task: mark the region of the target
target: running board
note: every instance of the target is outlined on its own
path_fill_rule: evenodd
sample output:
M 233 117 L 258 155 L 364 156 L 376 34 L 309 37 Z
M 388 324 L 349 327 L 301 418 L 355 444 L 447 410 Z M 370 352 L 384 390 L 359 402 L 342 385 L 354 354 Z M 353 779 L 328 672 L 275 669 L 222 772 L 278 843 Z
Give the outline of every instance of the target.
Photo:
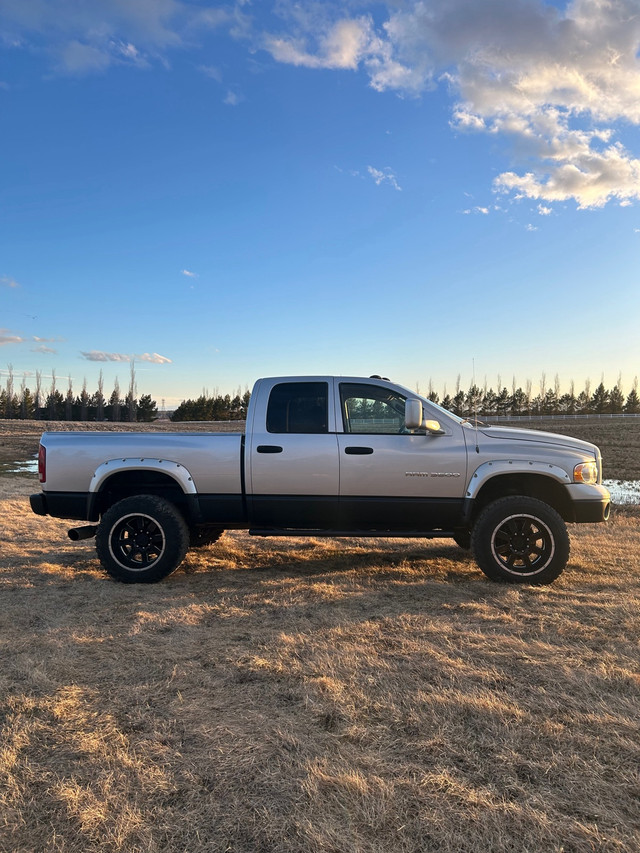
M 350 530 L 290 529 L 272 528 L 252 528 L 248 531 L 251 536 L 272 537 L 312 537 L 319 538 L 323 537 L 334 538 L 421 538 L 429 539 L 440 538 L 454 538 L 454 530 L 416 531 L 392 531 L 362 530 L 358 531 Z

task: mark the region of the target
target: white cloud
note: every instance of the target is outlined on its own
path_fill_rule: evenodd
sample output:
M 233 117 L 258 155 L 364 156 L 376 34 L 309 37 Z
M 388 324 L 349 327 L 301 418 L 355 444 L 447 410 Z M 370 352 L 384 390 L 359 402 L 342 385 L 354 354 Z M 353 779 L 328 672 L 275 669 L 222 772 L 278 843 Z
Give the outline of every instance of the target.
M 0 16 L 0 26 L 6 35 L 4 40 L 23 48 L 44 47 L 51 57 L 57 71 L 74 75 L 106 70 L 109 66 L 120 64 L 147 65 L 151 59 L 161 59 L 161 52 L 169 47 L 178 47 L 184 44 L 182 33 L 199 12 L 180 0 L 103 0 L 91 3 L 79 3 L 73 0 L 3 0 Z
M 111 65 L 143 66 L 164 60 L 168 49 L 193 49 L 201 33 L 224 26 L 234 38 L 248 39 L 252 49 L 261 45 L 276 61 L 305 68 L 364 71 L 373 90 L 415 96 L 435 86 L 446 86 L 454 98 L 450 125 L 458 132 L 491 134 L 508 142 L 514 166 L 496 177 L 496 191 L 545 203 L 573 200 L 582 208 L 600 207 L 612 200 L 625 206 L 640 200 L 640 146 L 635 133 L 625 147 L 619 135 L 620 126 L 640 126 L 640 0 L 483 0 L 392 0 L 369 8 L 365 0 L 330 0 L 302 2 L 279 0 L 268 6 L 281 22 L 269 32 L 256 32 L 257 4 L 234 0 L 223 7 L 179 0 L 98 0 L 82 3 L 73 0 L 3 0 L 0 12 L 3 45 L 47 52 L 59 72 L 78 74 L 106 71 Z M 200 71 L 221 83 L 221 74 L 214 65 L 200 65 Z M 224 100 L 236 106 L 241 96 L 231 89 Z
M 244 97 L 236 92 L 229 90 L 223 100 L 224 104 L 232 106 L 236 106 L 241 103 L 244 99 Z
M 0 277 L 0 285 L 8 287 L 14 289 L 20 287 L 19 283 L 9 276 L 4 275 Z
M 24 338 L 20 336 L 12 334 L 10 330 L 6 329 L 0 328 L 0 346 L 11 344 L 20 343 L 24 342 Z
M 356 19 L 341 19 L 331 23 L 319 24 L 319 31 L 308 31 L 303 35 L 279 36 L 265 36 L 264 45 L 276 60 L 290 64 L 312 68 L 341 69 L 356 69 L 360 61 L 369 54 L 373 37 L 371 20 L 367 17 Z
M 184 270 L 181 270 L 181 274 L 187 277 L 193 278 L 197 278 L 198 274 L 192 271 L 186 269 L 182 269 Z
M 93 350 L 88 352 L 82 351 L 81 356 L 87 360 L 98 362 L 131 362 L 131 356 L 126 354 L 114 353 Z
M 538 212 L 540 215 L 545 216 L 549 215 L 552 213 L 552 209 L 549 207 L 539 204 L 537 208 Z
M 172 360 L 156 353 L 151 354 L 145 353 L 139 356 L 136 356 L 137 360 L 145 362 L 153 363 L 158 364 L 171 364 Z
M 87 360 L 98 362 L 133 362 L 138 361 L 159 364 L 165 364 L 172 363 L 172 360 L 156 353 L 144 353 L 140 355 L 118 353 L 114 353 L 93 350 L 88 352 L 81 352 L 81 356 Z
M 433 0 L 387 4 L 388 18 L 376 28 L 371 17 L 345 18 L 344 6 L 325 4 L 323 13 L 302 13 L 299 6 L 282 2 L 279 7 L 291 33 L 265 39 L 265 45 L 277 61 L 314 68 L 365 69 L 373 88 L 412 95 L 438 83 L 447 85 L 456 98 L 451 124 L 459 132 L 487 132 L 509 140 L 514 159 L 528 159 L 534 166 L 524 174 L 514 170 L 498 176 L 494 185 L 498 191 L 547 202 L 575 200 L 581 208 L 601 207 L 612 199 L 627 205 L 640 199 L 640 161 L 615 138 L 620 122 L 640 126 L 640 18 L 638 0 L 571 0 L 561 9 L 542 0 Z
M 367 171 L 377 185 L 379 186 L 383 183 L 389 183 L 395 190 L 400 191 L 402 190 L 398 183 L 395 175 L 389 167 L 385 167 L 382 171 L 371 166 L 367 166 Z
M 43 344 L 39 346 L 32 349 L 32 352 L 36 352 L 46 354 L 57 354 L 58 351 Z
M 223 82 L 222 81 L 222 73 L 217 67 L 208 65 L 200 65 L 198 70 L 204 75 L 209 78 L 214 80 L 219 83 Z

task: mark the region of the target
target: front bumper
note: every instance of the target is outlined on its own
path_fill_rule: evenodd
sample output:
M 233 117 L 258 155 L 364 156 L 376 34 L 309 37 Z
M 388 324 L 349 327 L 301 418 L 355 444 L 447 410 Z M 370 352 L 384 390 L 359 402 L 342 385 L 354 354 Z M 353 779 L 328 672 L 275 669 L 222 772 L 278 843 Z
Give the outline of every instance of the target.
M 572 513 L 572 521 L 578 523 L 595 523 L 607 521 L 610 515 L 611 503 L 610 494 L 604 486 L 581 484 L 575 483 L 567 486 L 571 501 Z

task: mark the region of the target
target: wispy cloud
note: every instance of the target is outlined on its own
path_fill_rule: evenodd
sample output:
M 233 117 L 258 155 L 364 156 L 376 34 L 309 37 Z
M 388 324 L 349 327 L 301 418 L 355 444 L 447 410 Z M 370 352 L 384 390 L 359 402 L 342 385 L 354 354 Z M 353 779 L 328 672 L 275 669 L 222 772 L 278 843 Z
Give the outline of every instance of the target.
M 32 352 L 36 352 L 46 354 L 57 354 L 57 350 L 47 346 L 43 344 L 32 349 Z
M 24 338 L 18 335 L 13 334 L 9 329 L 0 328 L 0 346 L 11 344 L 21 343 L 24 342 Z
M 143 353 L 142 355 L 136 356 L 136 360 L 157 364 L 171 364 L 172 360 L 168 358 L 157 353 Z
M 14 289 L 20 287 L 19 283 L 9 276 L 4 275 L 0 277 L 0 286 L 5 286 Z
M 220 69 L 214 66 L 208 65 L 198 65 L 198 70 L 205 76 L 216 81 L 216 82 L 221 83 L 223 78 Z
M 108 352 L 93 350 L 88 352 L 82 351 L 81 356 L 88 361 L 99 362 L 127 362 L 138 361 L 159 364 L 171 364 L 172 360 L 157 353 L 144 353 L 140 355 Z
M 108 353 L 110 352 L 92 350 L 88 352 L 82 351 L 81 356 L 88 361 L 101 362 L 131 362 L 131 355 L 118 353 Z
M 237 92 L 229 90 L 223 99 L 223 103 L 230 106 L 236 106 L 244 101 L 244 96 Z
M 192 278 L 197 278 L 198 274 L 192 271 L 186 269 L 182 269 L 184 270 L 181 270 L 181 274 L 187 277 Z
M 379 186 L 384 183 L 387 183 L 397 191 L 401 191 L 403 189 L 398 184 L 396 176 L 390 168 L 386 167 L 381 170 L 371 166 L 367 166 L 368 173 L 377 185 Z

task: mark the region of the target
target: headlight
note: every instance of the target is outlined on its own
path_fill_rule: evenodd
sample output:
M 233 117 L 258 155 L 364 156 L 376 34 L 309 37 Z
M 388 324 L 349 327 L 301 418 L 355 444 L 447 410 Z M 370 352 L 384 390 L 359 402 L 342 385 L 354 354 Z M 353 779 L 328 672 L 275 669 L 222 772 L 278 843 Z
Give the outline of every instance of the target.
M 574 482 L 586 484 L 597 484 L 598 474 L 597 465 L 595 461 L 578 463 L 574 468 L 573 476 Z

